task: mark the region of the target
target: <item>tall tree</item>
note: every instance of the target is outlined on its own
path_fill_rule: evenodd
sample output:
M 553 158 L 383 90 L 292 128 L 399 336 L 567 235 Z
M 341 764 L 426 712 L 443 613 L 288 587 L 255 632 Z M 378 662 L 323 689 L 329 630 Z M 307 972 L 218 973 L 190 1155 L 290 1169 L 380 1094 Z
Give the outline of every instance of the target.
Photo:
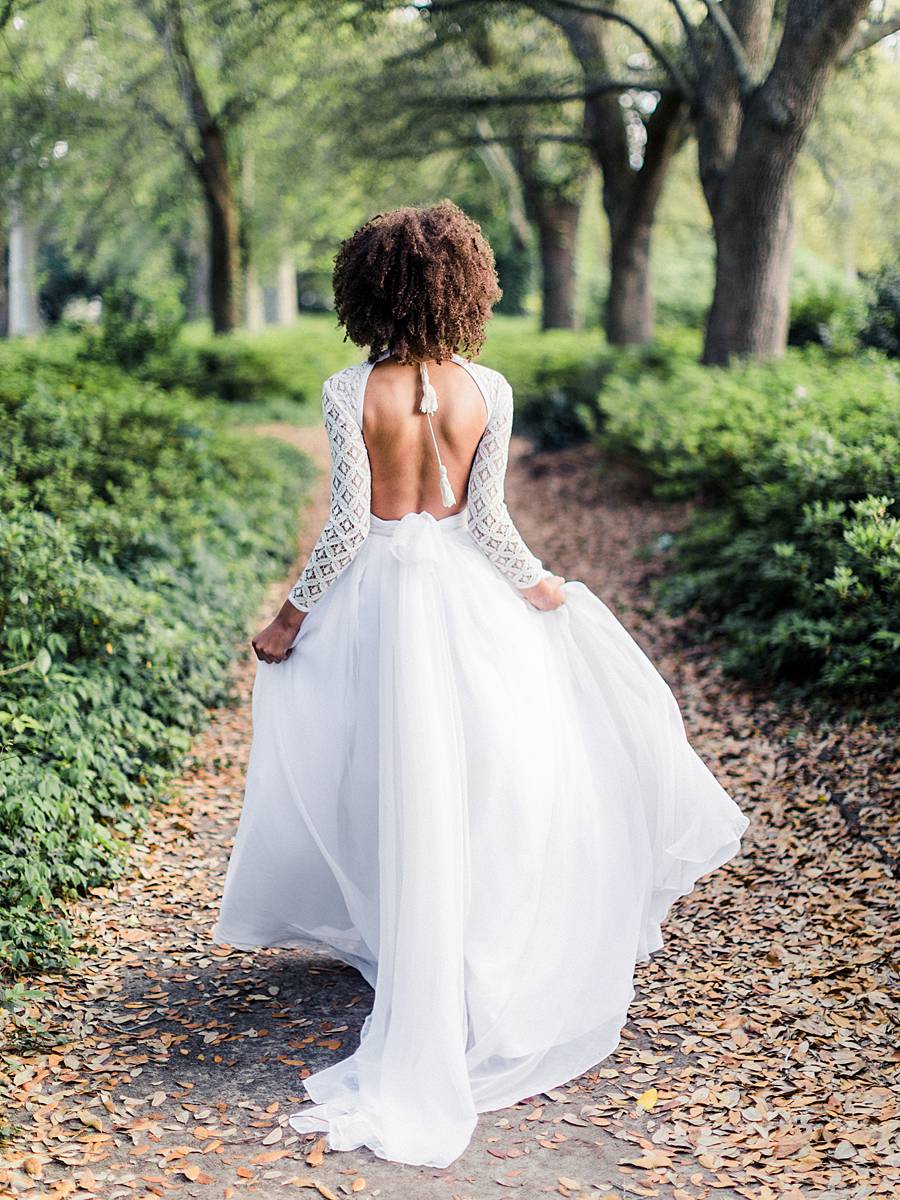
M 31 36 L 36 17 L 42 15 L 42 6 L 35 1 L 12 5 L 8 1 L 0 6 L 0 227 L 4 226 L 7 276 L 1 289 L 3 329 L 11 335 L 34 335 L 44 327 L 39 306 L 37 259 L 45 231 L 57 207 L 58 173 L 68 149 L 65 132 L 84 127 L 85 115 L 80 99 L 67 92 L 64 81 L 68 47 L 65 32 L 54 28 L 53 36 L 42 40 Z
M 603 7 L 578 1 L 544 3 L 539 0 L 531 6 L 563 29 L 584 78 L 584 138 L 602 175 L 603 203 L 609 225 L 610 240 L 609 283 L 605 322 L 607 337 L 612 344 L 642 344 L 651 337 L 654 321 L 654 305 L 650 274 L 651 238 L 659 199 L 672 157 L 687 136 L 686 86 L 679 68 L 660 43 L 618 9 L 616 0 Z M 663 77 L 654 85 L 637 78 L 622 79 L 623 72 L 610 43 L 610 28 L 624 26 L 654 55 Z
M 532 82 L 526 90 L 505 83 L 494 95 L 453 98 L 478 111 L 504 111 L 510 108 L 539 109 L 581 106 L 581 139 L 601 172 L 603 203 L 609 226 L 609 283 L 605 316 L 606 336 L 614 344 L 642 344 L 651 336 L 655 316 L 650 276 L 650 243 L 658 202 L 672 157 L 688 133 L 686 98 L 689 88 L 675 57 L 666 50 L 663 37 L 654 37 L 621 9 L 621 0 L 599 5 L 590 0 L 523 0 L 521 5 L 553 23 L 564 35 L 579 68 L 579 84 L 554 85 L 551 77 Z M 485 19 L 485 14 L 508 9 L 503 0 L 430 0 L 426 11 L 459 21 Z M 626 36 L 615 41 L 610 35 L 611 25 Z
M 196 28 L 198 14 L 192 11 L 191 0 L 134 0 L 152 27 L 180 101 L 183 119 L 178 121 L 167 104 L 160 104 L 145 79 L 138 80 L 132 92 L 136 104 L 172 139 L 200 188 L 207 221 L 209 276 L 209 304 L 214 332 L 227 333 L 240 322 L 240 255 L 239 204 L 235 186 L 235 166 L 229 144 L 238 125 L 257 99 L 253 92 L 245 96 L 234 86 L 240 79 L 229 79 L 228 68 L 235 65 L 233 39 L 228 38 L 230 20 L 242 27 L 242 12 L 216 13 L 216 7 L 234 9 L 231 5 L 211 5 L 203 16 L 212 18 L 205 29 L 209 42 L 203 47 L 206 71 L 201 68 L 197 49 L 189 36 L 188 27 Z M 256 13 L 259 26 L 252 39 L 256 44 L 269 33 L 269 22 Z M 218 103 L 212 98 L 213 87 L 219 93 Z
M 583 160 L 570 155 L 568 163 L 562 162 L 558 147 L 549 164 L 546 147 L 521 139 L 511 143 L 511 156 L 521 183 L 526 213 L 537 232 L 541 271 L 541 309 L 542 329 L 574 328 L 576 324 L 576 236 L 586 179 Z
M 209 304 L 214 331 L 223 334 L 240 322 L 241 249 L 240 204 L 238 192 L 240 133 L 249 116 L 261 105 L 274 101 L 273 89 L 280 88 L 297 42 L 305 43 L 312 20 L 326 21 L 327 7 L 319 0 L 309 0 L 299 5 L 288 0 L 272 0 L 264 5 L 255 0 L 130 0 L 147 20 L 158 48 L 159 60 L 147 52 L 132 66 L 133 74 L 122 89 L 138 111 L 149 117 L 177 150 L 199 187 L 207 219 Z M 120 33 L 127 16 L 127 8 L 111 22 L 111 31 Z
M 824 92 L 836 68 L 852 54 L 898 28 L 896 20 L 859 27 L 868 7 L 867 0 L 788 0 L 782 22 L 774 0 L 708 0 L 707 9 L 717 37 L 698 74 L 697 102 L 694 108 L 701 182 L 713 220 L 716 245 L 716 274 L 703 357 L 710 364 L 724 364 L 735 354 L 767 358 L 782 354 L 787 338 L 791 257 L 794 237 L 793 186 L 799 153 Z M 696 48 L 700 34 L 686 23 L 686 34 Z M 767 52 L 773 41 L 777 46 L 771 66 L 766 70 Z
M 576 324 L 576 250 L 577 228 L 589 172 L 589 160 L 577 137 L 556 133 L 561 123 L 557 114 L 554 126 L 548 126 L 548 114 L 525 107 L 502 111 L 491 121 L 482 115 L 475 118 L 475 137 L 484 139 L 485 148 L 514 174 L 524 214 L 536 237 L 540 266 L 541 288 L 541 328 L 574 328 Z M 526 62 L 534 70 L 531 60 L 535 57 L 534 32 L 521 29 L 521 22 L 496 24 L 478 14 L 476 20 L 462 23 L 463 37 L 477 63 L 488 71 L 501 73 L 512 84 L 522 86 L 516 79 L 517 63 Z M 550 55 L 545 38 L 541 53 L 549 67 Z
M 869 0 L 724 0 L 704 0 L 705 19 L 695 26 L 682 0 L 668 0 L 683 29 L 683 45 L 674 53 L 613 3 L 601 5 L 588 0 L 525 1 L 566 30 L 573 52 L 585 75 L 585 133 L 603 173 L 605 202 L 612 238 L 608 329 L 612 341 L 643 340 L 649 332 L 652 309 L 647 262 L 653 219 L 665 172 L 690 118 L 697 140 L 701 183 L 712 220 L 716 246 L 716 273 L 703 356 L 708 364 L 724 363 L 738 353 L 764 358 L 780 355 L 786 344 L 793 232 L 792 195 L 798 157 L 811 122 L 834 71 L 847 58 L 900 28 L 898 16 L 865 22 Z M 646 143 L 639 172 L 628 172 L 627 139 L 622 136 L 622 83 L 617 83 L 607 46 L 610 27 L 628 26 L 669 79 L 646 126 Z
M 139 0 L 139 4 L 153 27 L 177 84 L 186 117 L 196 136 L 189 142 L 182 129 L 161 110 L 144 101 L 158 124 L 174 137 L 200 186 L 208 222 L 210 308 L 215 333 L 228 333 L 239 323 L 240 283 L 239 215 L 227 142 L 229 130 L 236 122 L 243 107 L 233 94 L 225 104 L 214 110 L 201 80 L 188 37 L 182 0 L 166 0 L 157 6 L 150 0 Z

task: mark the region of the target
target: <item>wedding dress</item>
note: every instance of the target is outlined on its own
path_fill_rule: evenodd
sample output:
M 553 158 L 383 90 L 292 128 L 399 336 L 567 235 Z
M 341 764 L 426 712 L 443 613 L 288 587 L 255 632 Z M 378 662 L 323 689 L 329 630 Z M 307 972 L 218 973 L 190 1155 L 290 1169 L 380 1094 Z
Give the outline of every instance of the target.
M 331 515 L 289 599 L 307 614 L 286 662 L 258 665 L 253 694 L 254 729 L 244 803 L 213 940 L 239 948 L 320 946 L 359 970 L 376 992 L 355 1052 L 303 1081 L 312 1103 L 289 1119 L 294 1130 L 323 1130 L 335 1151 L 367 1146 L 380 1158 L 443 1167 L 466 1149 L 480 1112 L 503 1108 L 583 1074 L 615 1049 L 632 998 L 634 965 L 662 946 L 660 925 L 674 900 L 736 853 L 748 820 L 689 746 L 672 692 L 610 610 L 579 581 L 564 584 L 566 603 L 552 612 L 537 612 L 520 593 L 548 573 L 519 536 L 503 499 L 513 404 L 510 386 L 500 373 L 454 355 L 482 391 L 488 419 L 473 461 L 464 510 L 443 519 L 415 511 L 390 521 L 371 514 L 369 461 L 362 433 L 362 404 L 371 363 L 352 366 L 325 381 L 323 409 L 332 452 Z

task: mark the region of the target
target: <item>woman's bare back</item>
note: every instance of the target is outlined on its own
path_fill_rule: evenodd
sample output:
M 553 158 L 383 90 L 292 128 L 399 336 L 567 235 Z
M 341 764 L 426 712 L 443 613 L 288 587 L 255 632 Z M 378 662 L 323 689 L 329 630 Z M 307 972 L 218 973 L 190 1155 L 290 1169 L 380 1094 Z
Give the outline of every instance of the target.
M 363 433 L 371 470 L 371 512 L 383 519 L 397 519 L 409 512 L 428 512 L 440 519 L 465 507 L 468 481 L 473 459 L 487 421 L 486 403 L 478 386 L 466 369 L 453 361 L 428 362 L 428 374 L 438 396 L 438 408 L 431 419 L 457 503 L 452 509 L 442 506 L 437 459 L 426 416 L 418 410 L 422 392 L 418 367 L 386 359 L 374 365 L 366 383 L 363 408 Z

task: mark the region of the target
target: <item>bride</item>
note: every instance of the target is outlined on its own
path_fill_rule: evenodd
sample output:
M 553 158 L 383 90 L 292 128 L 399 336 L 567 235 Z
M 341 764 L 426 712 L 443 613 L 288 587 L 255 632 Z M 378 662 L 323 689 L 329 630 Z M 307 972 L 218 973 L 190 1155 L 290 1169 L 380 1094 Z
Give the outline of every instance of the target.
M 479 1113 L 502 1108 L 579 1076 L 615 1050 L 632 999 L 634 966 L 662 945 L 660 925 L 674 900 L 735 854 L 748 821 L 690 747 L 671 691 L 615 617 L 584 585 L 552 575 L 525 544 L 505 507 L 504 482 L 513 410 L 512 388 L 501 373 L 475 362 L 498 289 L 492 253 L 478 226 L 450 201 L 376 215 L 341 245 L 334 270 L 336 313 L 352 342 L 369 350 L 367 359 L 326 379 L 322 406 L 332 454 L 331 513 L 303 571 L 274 621 L 252 640 L 259 661 L 253 696 L 254 729 L 244 804 L 213 939 L 239 948 L 319 946 L 358 969 L 375 991 L 355 1052 L 304 1080 L 311 1104 L 289 1118 L 297 1131 L 325 1131 L 334 1151 L 367 1146 L 382 1159 L 445 1167 L 466 1149 Z

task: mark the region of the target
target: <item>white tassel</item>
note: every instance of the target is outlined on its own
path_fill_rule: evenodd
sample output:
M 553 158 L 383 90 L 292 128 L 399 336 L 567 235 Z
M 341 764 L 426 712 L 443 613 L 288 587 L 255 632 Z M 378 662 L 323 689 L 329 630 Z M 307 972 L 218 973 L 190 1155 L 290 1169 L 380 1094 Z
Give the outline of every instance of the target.
M 436 392 L 429 379 L 427 367 L 424 363 L 420 363 L 420 377 L 422 382 L 423 394 L 419 407 L 422 413 L 429 414 L 437 411 L 438 405 Z
M 441 463 L 439 467 L 440 488 L 443 506 L 448 508 L 456 505 L 456 499 L 452 487 L 449 480 L 446 467 Z
M 457 502 L 448 475 L 447 470 L 442 461 L 431 418 L 431 414 L 438 410 L 438 402 L 436 392 L 429 379 L 427 368 L 424 363 L 420 363 L 420 373 L 423 389 L 423 396 L 419 406 L 420 411 L 427 416 L 431 436 L 439 469 L 439 483 L 443 507 L 453 508 Z

